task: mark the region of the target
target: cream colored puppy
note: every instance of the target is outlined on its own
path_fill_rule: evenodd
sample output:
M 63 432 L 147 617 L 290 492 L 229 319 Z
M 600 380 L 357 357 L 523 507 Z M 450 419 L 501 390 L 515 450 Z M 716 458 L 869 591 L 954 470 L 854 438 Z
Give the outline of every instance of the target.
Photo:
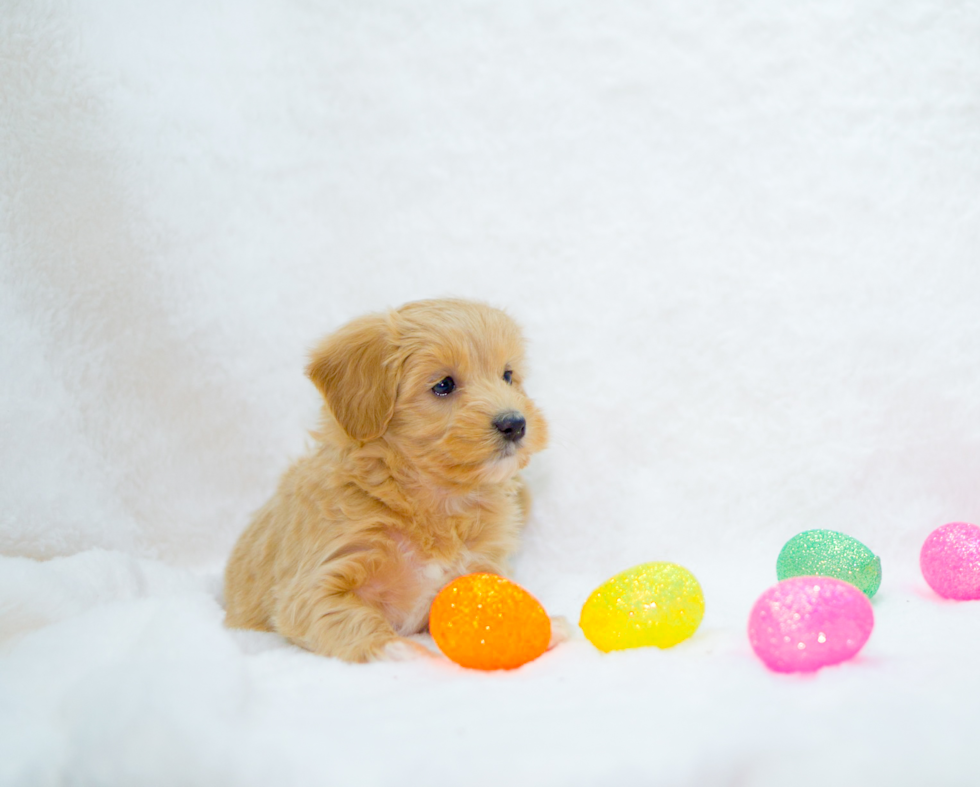
M 518 326 L 503 312 L 481 304 L 457 300 L 433 300 L 409 304 L 397 310 L 356 320 L 323 341 L 313 352 L 307 372 L 326 400 L 316 450 L 287 470 L 275 495 L 257 514 L 236 545 L 225 573 L 227 626 L 275 631 L 312 652 L 357 662 L 430 653 L 407 636 L 426 630 L 431 601 L 440 588 L 458 576 L 479 570 L 501 574 L 527 516 L 529 497 L 518 472 L 547 442 L 547 423 L 524 391 L 524 344 Z

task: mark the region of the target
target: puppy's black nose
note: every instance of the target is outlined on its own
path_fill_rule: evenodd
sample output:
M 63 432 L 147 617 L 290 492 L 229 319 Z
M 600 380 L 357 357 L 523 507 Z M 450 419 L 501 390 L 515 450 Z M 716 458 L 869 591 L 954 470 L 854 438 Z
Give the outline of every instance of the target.
M 511 442 L 516 442 L 524 437 L 526 430 L 526 420 L 519 412 L 508 412 L 500 415 L 493 423 L 494 427 L 498 430 L 504 439 Z

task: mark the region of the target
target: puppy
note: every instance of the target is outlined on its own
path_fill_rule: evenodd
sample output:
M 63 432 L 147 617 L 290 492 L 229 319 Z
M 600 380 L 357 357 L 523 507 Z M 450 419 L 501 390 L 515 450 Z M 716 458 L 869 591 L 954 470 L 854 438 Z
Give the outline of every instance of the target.
M 525 392 L 524 342 L 516 324 L 505 313 L 481 304 L 457 300 L 429 300 L 356 320 L 326 339 L 313 351 L 307 373 L 325 399 L 317 448 L 286 471 L 276 494 L 255 516 L 234 549 L 225 573 L 226 626 L 273 631 L 315 653 L 357 662 L 432 654 L 407 636 L 426 630 L 432 597 L 450 580 L 475 571 L 502 574 L 528 513 L 529 495 L 518 472 L 548 442 L 547 422 Z

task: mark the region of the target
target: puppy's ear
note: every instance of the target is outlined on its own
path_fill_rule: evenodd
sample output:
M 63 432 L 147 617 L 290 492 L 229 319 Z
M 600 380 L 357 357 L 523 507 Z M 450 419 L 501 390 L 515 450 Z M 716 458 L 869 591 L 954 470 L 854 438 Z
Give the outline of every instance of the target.
M 312 352 L 307 374 L 321 392 L 335 418 L 352 439 L 366 441 L 379 437 L 385 431 L 394 411 L 401 370 L 393 329 L 385 315 L 372 315 L 354 321 L 320 343 Z

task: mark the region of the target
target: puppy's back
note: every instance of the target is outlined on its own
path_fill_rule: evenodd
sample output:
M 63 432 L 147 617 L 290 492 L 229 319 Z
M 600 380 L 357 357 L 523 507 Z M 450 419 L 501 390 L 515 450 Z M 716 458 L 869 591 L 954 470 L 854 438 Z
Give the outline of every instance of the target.
M 273 627 L 270 618 L 271 609 L 269 603 L 275 582 L 276 565 L 279 546 L 279 535 L 282 529 L 275 521 L 281 510 L 277 495 L 268 501 L 264 507 L 257 512 L 251 523 L 238 540 L 226 567 L 224 588 L 226 611 L 225 623 L 228 627 L 272 631 Z

